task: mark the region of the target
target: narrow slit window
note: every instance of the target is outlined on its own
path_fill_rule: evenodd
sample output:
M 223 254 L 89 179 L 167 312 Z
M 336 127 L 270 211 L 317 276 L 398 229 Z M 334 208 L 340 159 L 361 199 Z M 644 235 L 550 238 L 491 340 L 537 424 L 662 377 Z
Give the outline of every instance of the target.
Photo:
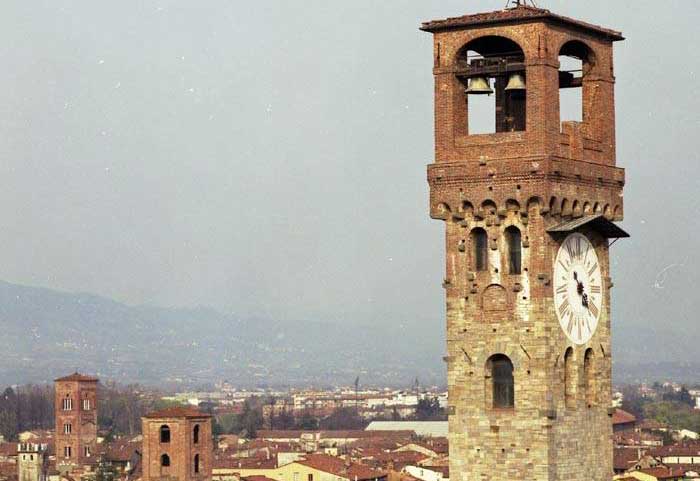
M 486 271 L 488 268 L 488 238 L 485 230 L 480 228 L 472 230 L 472 240 L 474 261 L 473 263 L 475 271 Z
M 520 230 L 513 226 L 506 228 L 506 238 L 508 246 L 508 266 L 510 274 L 521 274 L 522 270 L 522 242 Z
M 567 407 L 573 407 L 575 404 L 575 368 L 573 356 L 574 352 L 570 346 L 566 351 L 564 357 L 564 377 L 565 403 Z
M 588 408 L 596 404 L 596 394 L 595 359 L 593 350 L 589 348 L 585 353 L 584 362 L 584 373 L 585 383 L 586 401 Z

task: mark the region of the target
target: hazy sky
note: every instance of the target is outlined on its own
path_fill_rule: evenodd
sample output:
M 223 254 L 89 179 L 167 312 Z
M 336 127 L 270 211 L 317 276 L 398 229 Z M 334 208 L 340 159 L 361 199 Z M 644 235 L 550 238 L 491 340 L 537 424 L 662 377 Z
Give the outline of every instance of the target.
M 506 1 L 330 0 L 188 1 L 5 0 L 0 21 L 0 208 L 0 278 L 13 282 L 100 294 L 133 304 L 206 305 L 243 315 L 371 322 L 427 322 L 443 329 L 443 225 L 429 219 L 425 167 L 433 158 L 431 36 L 417 30 L 422 20 L 502 8 Z M 620 322 L 645 325 L 682 321 L 697 329 L 698 212 L 700 79 L 700 1 L 541 0 L 539 4 L 556 12 L 622 30 L 628 40 L 616 46 L 619 166 L 627 168 L 625 227 L 634 237 L 615 244 L 615 317 Z

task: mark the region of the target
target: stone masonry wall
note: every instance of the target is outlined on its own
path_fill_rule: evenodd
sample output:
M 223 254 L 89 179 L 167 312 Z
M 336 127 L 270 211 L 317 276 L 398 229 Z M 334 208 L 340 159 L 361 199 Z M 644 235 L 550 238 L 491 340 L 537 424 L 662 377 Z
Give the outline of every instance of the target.
M 514 25 L 494 25 L 448 30 L 434 34 L 436 162 L 428 167 L 431 217 L 445 221 L 447 336 L 447 362 L 450 410 L 450 476 L 453 481 L 609 481 L 612 476 L 610 289 L 608 241 L 593 230 L 581 231 L 592 240 L 603 271 L 604 304 L 596 333 L 585 346 L 573 345 L 561 330 L 555 312 L 552 283 L 553 265 L 562 238 L 548 234 L 546 229 L 583 215 L 600 214 L 611 220 L 623 219 L 624 170 L 615 167 L 614 84 L 611 41 L 596 35 L 539 21 Z M 454 61 L 461 48 L 472 39 L 487 35 L 500 35 L 516 41 L 524 50 L 527 76 L 527 131 L 469 136 L 463 84 L 455 77 Z M 584 41 L 595 55 L 595 64 L 583 81 L 584 122 L 559 122 L 558 52 L 563 44 L 571 40 Z M 515 409 L 492 409 L 486 361 L 494 354 L 506 354 L 514 364 Z M 507 270 L 505 228 L 516 226 L 522 234 L 522 274 L 510 275 Z M 481 227 L 488 233 L 488 270 L 476 273 L 470 232 Z M 588 349 L 593 353 L 593 402 L 586 402 L 583 358 Z M 565 399 L 564 353 L 573 348 L 573 392 L 569 404 Z

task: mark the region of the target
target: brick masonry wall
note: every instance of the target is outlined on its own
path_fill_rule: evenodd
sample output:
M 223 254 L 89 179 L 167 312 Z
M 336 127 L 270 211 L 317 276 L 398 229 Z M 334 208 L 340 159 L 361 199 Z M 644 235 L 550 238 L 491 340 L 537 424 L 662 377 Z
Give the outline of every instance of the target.
M 97 382 L 83 381 L 56 381 L 55 386 L 55 433 L 56 459 L 59 464 L 83 464 L 89 461 L 91 457 L 85 456 L 85 447 L 88 447 L 93 455 L 96 451 L 97 437 Z M 72 400 L 72 411 L 63 411 L 63 400 L 68 394 Z M 72 450 L 72 458 L 67 460 L 64 456 L 64 446 L 70 446 Z M 83 410 L 83 399 L 89 399 L 91 408 L 87 410 Z M 64 427 L 65 423 L 70 423 L 72 428 L 70 434 L 64 434 Z
M 572 345 L 561 329 L 555 313 L 552 284 L 553 266 L 561 240 L 545 231 L 563 221 L 596 212 L 612 220 L 623 219 L 622 191 L 625 183 L 624 169 L 615 168 L 614 85 L 611 42 L 578 30 L 569 30 L 539 21 L 525 24 L 481 27 L 435 33 L 435 163 L 428 167 L 431 217 L 445 221 L 447 360 L 450 412 L 450 476 L 453 481 L 498 481 L 527 480 L 608 481 L 612 476 L 611 378 L 610 289 L 608 241 L 592 230 L 583 231 L 593 243 L 603 271 L 604 304 L 596 333 L 585 346 Z M 527 131 L 468 136 L 464 86 L 455 76 L 453 64 L 461 48 L 472 39 L 487 35 L 501 35 L 516 41 L 524 50 L 527 73 Z M 562 45 L 571 39 L 585 42 L 595 54 L 595 65 L 583 81 L 584 123 L 570 122 L 559 125 L 558 54 Z M 486 362 L 494 354 L 506 354 L 514 364 L 515 409 L 493 410 Z M 508 275 L 504 230 L 513 225 L 523 233 L 522 274 Z M 485 229 L 489 239 L 489 271 L 475 272 L 470 233 L 476 227 Z M 594 403 L 586 403 L 583 362 L 586 349 L 592 349 L 594 372 Z M 565 403 L 564 352 L 573 347 L 572 403 Z
M 166 479 L 184 481 L 203 481 L 210 480 L 212 475 L 212 455 L 213 449 L 211 425 L 211 418 L 186 418 L 142 418 L 143 440 L 142 448 L 143 452 L 142 464 L 143 474 L 143 481 L 162 480 Z M 160 429 L 164 424 L 170 427 L 170 443 L 160 443 Z M 162 454 L 167 454 L 170 458 L 170 466 L 166 468 L 161 468 L 160 462 Z M 194 443 L 193 433 L 195 425 L 199 425 L 200 430 L 198 443 Z M 194 472 L 194 458 L 198 453 L 200 460 L 199 474 Z

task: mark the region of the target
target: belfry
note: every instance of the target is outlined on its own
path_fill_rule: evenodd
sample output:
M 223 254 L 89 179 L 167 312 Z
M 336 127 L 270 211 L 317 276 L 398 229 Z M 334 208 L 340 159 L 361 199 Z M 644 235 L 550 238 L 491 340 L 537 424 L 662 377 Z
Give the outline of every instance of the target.
M 433 69 L 435 81 L 435 160 L 428 168 L 431 217 L 445 222 L 447 349 L 449 406 L 450 475 L 451 481 L 607 481 L 612 478 L 611 373 L 610 265 L 609 250 L 612 240 L 628 236 L 615 222 L 623 219 L 624 170 L 616 166 L 613 43 L 624 39 L 620 33 L 519 3 L 510 9 L 426 22 L 420 29 L 433 34 Z M 559 97 L 573 90 L 580 92 L 580 121 L 561 121 Z M 489 133 L 477 133 L 474 127 L 484 114 L 473 106 L 487 97 L 493 101 Z M 566 68 L 570 60 L 580 68 Z

